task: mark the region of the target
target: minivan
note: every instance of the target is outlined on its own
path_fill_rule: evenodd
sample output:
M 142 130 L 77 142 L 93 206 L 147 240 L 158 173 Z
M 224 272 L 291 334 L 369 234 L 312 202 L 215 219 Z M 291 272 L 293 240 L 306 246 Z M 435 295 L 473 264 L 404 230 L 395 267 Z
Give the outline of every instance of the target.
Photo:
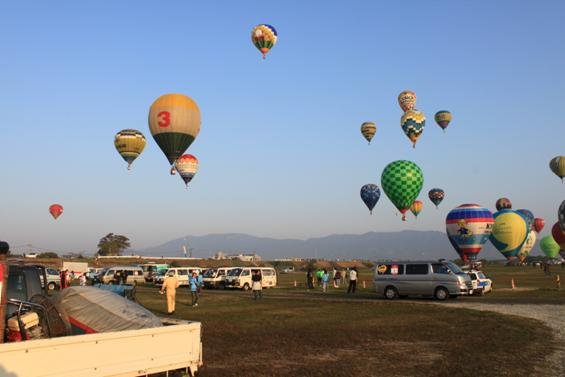
M 172 272 L 174 276 L 178 279 L 179 285 L 183 286 L 184 285 L 189 285 L 189 279 L 193 271 L 196 271 L 200 275 L 202 271 L 200 267 L 172 267 L 166 270 L 165 276 Z M 155 281 L 154 283 L 157 285 L 161 285 L 163 282 Z
M 126 284 L 137 284 L 144 283 L 145 281 L 142 268 L 138 266 L 113 266 L 103 271 L 100 277 L 101 282 L 105 284 L 114 284 L 114 276 L 117 271 L 121 273 L 125 272 L 127 277 Z
M 443 260 L 438 261 L 430 261 L 388 262 L 376 263 L 374 278 L 374 285 L 377 293 L 382 295 L 388 299 L 394 299 L 399 297 L 414 296 L 430 296 L 443 301 L 447 298 L 454 298 L 460 295 L 470 295 L 473 293 L 472 284 L 469 276 L 458 267 L 455 263 Z
M 236 267 L 229 271 L 226 277 L 225 284 L 225 288 L 236 288 L 246 290 L 251 289 L 252 283 L 251 277 L 254 270 L 260 270 L 262 277 L 262 287 L 265 288 L 273 287 L 277 285 L 277 275 L 275 269 L 271 267 Z
M 229 272 L 236 267 L 220 267 L 216 268 L 210 268 L 203 272 L 203 283 L 205 288 L 225 288 L 225 283 L 226 277 Z

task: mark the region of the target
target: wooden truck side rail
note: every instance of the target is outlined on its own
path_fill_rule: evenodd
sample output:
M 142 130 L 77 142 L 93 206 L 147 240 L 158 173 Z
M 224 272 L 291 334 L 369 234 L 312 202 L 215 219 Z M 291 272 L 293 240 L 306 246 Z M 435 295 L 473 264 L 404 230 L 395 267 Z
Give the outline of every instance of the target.
M 177 320 L 172 324 L 161 327 L 115 332 L 68 336 L 55 338 L 0 344 L 0 377 L 45 377 L 49 376 L 64 377 L 90 376 L 94 377 L 111 376 L 117 377 L 134 376 L 142 376 L 179 369 L 184 369 L 192 375 L 196 373 L 202 362 L 201 323 Z

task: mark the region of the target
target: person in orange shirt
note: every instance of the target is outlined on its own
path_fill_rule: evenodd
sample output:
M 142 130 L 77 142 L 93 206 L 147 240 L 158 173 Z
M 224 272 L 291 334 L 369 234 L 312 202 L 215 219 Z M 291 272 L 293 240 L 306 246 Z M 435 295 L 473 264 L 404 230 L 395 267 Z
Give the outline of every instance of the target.
M 170 272 L 165 278 L 163 283 L 161 287 L 160 293 L 163 294 L 166 290 L 167 302 L 167 311 L 169 315 L 174 314 L 175 310 L 176 294 L 176 289 L 179 285 L 178 279 L 174 276 L 174 272 Z

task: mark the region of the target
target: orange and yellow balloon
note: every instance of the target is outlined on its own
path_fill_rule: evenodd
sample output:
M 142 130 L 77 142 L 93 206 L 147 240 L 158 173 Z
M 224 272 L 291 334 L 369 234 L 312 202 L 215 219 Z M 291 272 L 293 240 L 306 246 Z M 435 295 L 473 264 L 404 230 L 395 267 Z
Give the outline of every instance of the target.
M 416 94 L 413 92 L 409 90 L 404 90 L 406 91 L 401 92 L 398 97 L 398 102 L 401 108 L 404 112 L 414 109 L 414 108 L 416 104 Z
M 376 133 L 377 129 L 376 124 L 372 122 L 363 122 L 361 126 L 361 132 L 364 137 L 368 142 L 369 144 Z
M 415 200 L 412 204 L 410 208 L 411 212 L 413 213 L 416 218 L 423 208 L 423 202 L 419 200 Z
M 266 57 L 266 55 L 270 50 L 276 44 L 278 37 L 276 29 L 272 26 L 267 24 L 261 24 L 254 27 L 251 34 L 251 39 L 256 48 L 262 53 L 264 60 Z
M 125 129 L 118 132 L 115 136 L 114 144 L 116 149 L 121 156 L 128 164 L 128 170 L 131 170 L 131 165 L 136 158 L 141 154 L 144 149 L 146 144 L 146 140 L 144 135 L 140 131 L 132 129 Z

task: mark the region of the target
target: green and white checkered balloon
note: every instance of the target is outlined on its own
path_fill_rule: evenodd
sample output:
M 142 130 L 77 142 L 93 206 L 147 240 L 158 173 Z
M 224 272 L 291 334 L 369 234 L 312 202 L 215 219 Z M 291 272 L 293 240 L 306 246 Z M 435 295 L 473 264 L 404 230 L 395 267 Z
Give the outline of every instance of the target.
M 422 171 L 414 162 L 406 160 L 400 160 L 389 163 L 385 168 L 381 176 L 381 185 L 383 190 L 387 196 L 396 207 L 403 215 L 402 219 L 405 220 L 404 214 L 410 207 L 421 191 L 423 184 L 423 175 Z

